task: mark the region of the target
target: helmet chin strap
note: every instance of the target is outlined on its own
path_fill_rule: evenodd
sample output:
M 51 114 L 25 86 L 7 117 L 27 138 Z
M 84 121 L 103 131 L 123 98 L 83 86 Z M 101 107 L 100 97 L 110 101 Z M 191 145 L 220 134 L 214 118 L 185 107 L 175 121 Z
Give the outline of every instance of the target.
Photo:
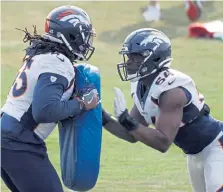
M 79 59 L 77 60 L 81 59 L 85 60 L 84 56 L 81 54 L 75 52 L 70 45 L 66 39 L 63 34 L 59 33 L 61 34 L 58 34 L 58 38 L 52 36 L 48 34 L 43 34 L 43 38 L 47 39 L 51 41 L 63 44 L 65 44 L 70 51 L 78 57 L 77 59 Z M 60 36 L 62 40 L 58 39 Z
M 60 34 L 60 36 L 62 39 L 62 40 L 64 43 L 72 53 L 76 55 L 78 58 L 77 57 L 78 60 L 81 59 L 85 60 L 84 56 L 81 54 L 75 52 L 72 48 L 69 43 L 66 39 L 63 34 Z
M 141 76 L 137 76 L 138 73 L 133 74 L 129 75 L 128 76 L 129 79 L 131 79 L 130 82 L 135 82 L 141 79 L 142 78 L 146 77 L 158 71 L 156 70 L 158 69 L 154 69 L 151 73 Z M 171 63 L 173 59 L 174 58 L 170 58 L 166 59 L 160 63 L 158 67 L 159 67 L 159 69 L 163 68 L 164 67 L 170 67 Z
M 139 76 L 136 75 L 138 74 L 130 74 L 132 75 L 128 75 L 128 79 L 130 79 L 130 82 L 135 82 L 139 80 L 140 79 L 142 78 Z
M 59 39 L 48 34 L 44 34 L 41 36 L 45 39 L 55 42 L 63 44 L 63 42 Z
M 159 64 L 158 67 L 160 69 L 164 67 L 170 67 L 171 63 L 173 59 L 174 58 L 170 58 L 166 59 Z M 154 69 L 149 75 L 154 73 L 157 72 L 157 69 Z

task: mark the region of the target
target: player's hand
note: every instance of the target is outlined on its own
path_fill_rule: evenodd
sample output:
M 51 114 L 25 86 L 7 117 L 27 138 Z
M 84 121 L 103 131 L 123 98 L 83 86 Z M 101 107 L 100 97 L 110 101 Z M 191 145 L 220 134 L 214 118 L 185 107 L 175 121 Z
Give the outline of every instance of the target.
M 80 100 L 81 102 L 81 108 L 85 110 L 89 110 L 94 108 L 98 105 L 99 101 L 97 89 L 93 89 L 88 92 L 83 94 L 83 95 Z
M 114 88 L 114 92 L 115 96 L 113 105 L 114 107 L 114 114 L 117 119 L 119 119 L 119 118 L 123 113 L 124 111 L 125 113 L 126 107 L 126 101 L 123 93 L 119 88 L 115 87 Z

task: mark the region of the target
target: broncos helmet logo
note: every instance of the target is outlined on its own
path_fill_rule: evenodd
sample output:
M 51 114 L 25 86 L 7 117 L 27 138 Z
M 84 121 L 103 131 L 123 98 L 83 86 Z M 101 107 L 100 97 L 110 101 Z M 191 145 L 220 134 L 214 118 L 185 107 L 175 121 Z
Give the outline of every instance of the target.
M 73 24 L 74 28 L 77 24 L 81 23 L 85 24 L 87 26 L 89 25 L 90 21 L 81 15 L 77 15 L 71 14 L 73 15 L 68 15 L 61 18 L 60 21 L 67 21 L 72 24 Z
M 161 45 L 159 44 L 166 43 L 170 43 L 170 41 L 166 36 L 159 33 L 153 33 L 151 34 L 145 38 L 144 38 L 140 44 L 140 46 L 145 46 L 149 43 L 155 43 L 156 45 L 153 49 L 155 50 L 156 49 Z

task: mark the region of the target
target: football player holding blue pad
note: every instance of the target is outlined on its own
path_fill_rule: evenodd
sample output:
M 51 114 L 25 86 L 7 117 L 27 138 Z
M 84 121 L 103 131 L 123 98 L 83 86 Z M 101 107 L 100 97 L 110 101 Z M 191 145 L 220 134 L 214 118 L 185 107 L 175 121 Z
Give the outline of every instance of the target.
M 14 192 L 63 192 L 61 183 L 57 174 L 48 157 L 46 145 L 44 141 L 54 129 L 58 121 L 69 118 L 72 118 L 80 114 L 95 108 L 98 104 L 98 91 L 93 87 L 88 89 L 77 97 L 71 97 L 75 88 L 75 72 L 73 64 L 76 61 L 80 61 L 88 60 L 92 55 L 95 49 L 92 45 L 94 34 L 90 18 L 86 12 L 80 8 L 73 6 L 61 6 L 51 11 L 47 17 L 45 24 L 45 33 L 41 36 L 36 34 L 36 28 L 33 36 L 26 29 L 24 41 L 31 43 L 26 50 L 23 64 L 11 88 L 6 101 L 1 110 L 1 176 L 8 188 Z

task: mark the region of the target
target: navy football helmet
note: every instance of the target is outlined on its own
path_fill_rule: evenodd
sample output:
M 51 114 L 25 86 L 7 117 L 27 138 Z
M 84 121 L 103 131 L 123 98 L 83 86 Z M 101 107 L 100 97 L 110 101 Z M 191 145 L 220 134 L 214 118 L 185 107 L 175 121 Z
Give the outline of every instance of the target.
M 95 49 L 92 45 L 95 34 L 91 21 L 88 15 L 85 11 L 78 7 L 72 6 L 62 6 L 56 8 L 49 13 L 46 19 L 45 24 L 45 33 L 42 37 L 52 41 L 63 44 L 67 47 L 70 52 L 74 55 L 76 60 L 88 60 L 92 55 Z
M 158 71 L 165 67 L 169 67 L 171 63 L 172 58 L 171 57 L 171 43 L 169 38 L 165 34 L 158 30 L 150 28 L 142 28 L 144 29 L 139 29 L 129 34 L 125 40 L 123 45 L 119 53 L 123 56 L 124 62 L 117 65 L 118 72 L 120 77 L 122 81 L 136 81 L 140 79 Z

